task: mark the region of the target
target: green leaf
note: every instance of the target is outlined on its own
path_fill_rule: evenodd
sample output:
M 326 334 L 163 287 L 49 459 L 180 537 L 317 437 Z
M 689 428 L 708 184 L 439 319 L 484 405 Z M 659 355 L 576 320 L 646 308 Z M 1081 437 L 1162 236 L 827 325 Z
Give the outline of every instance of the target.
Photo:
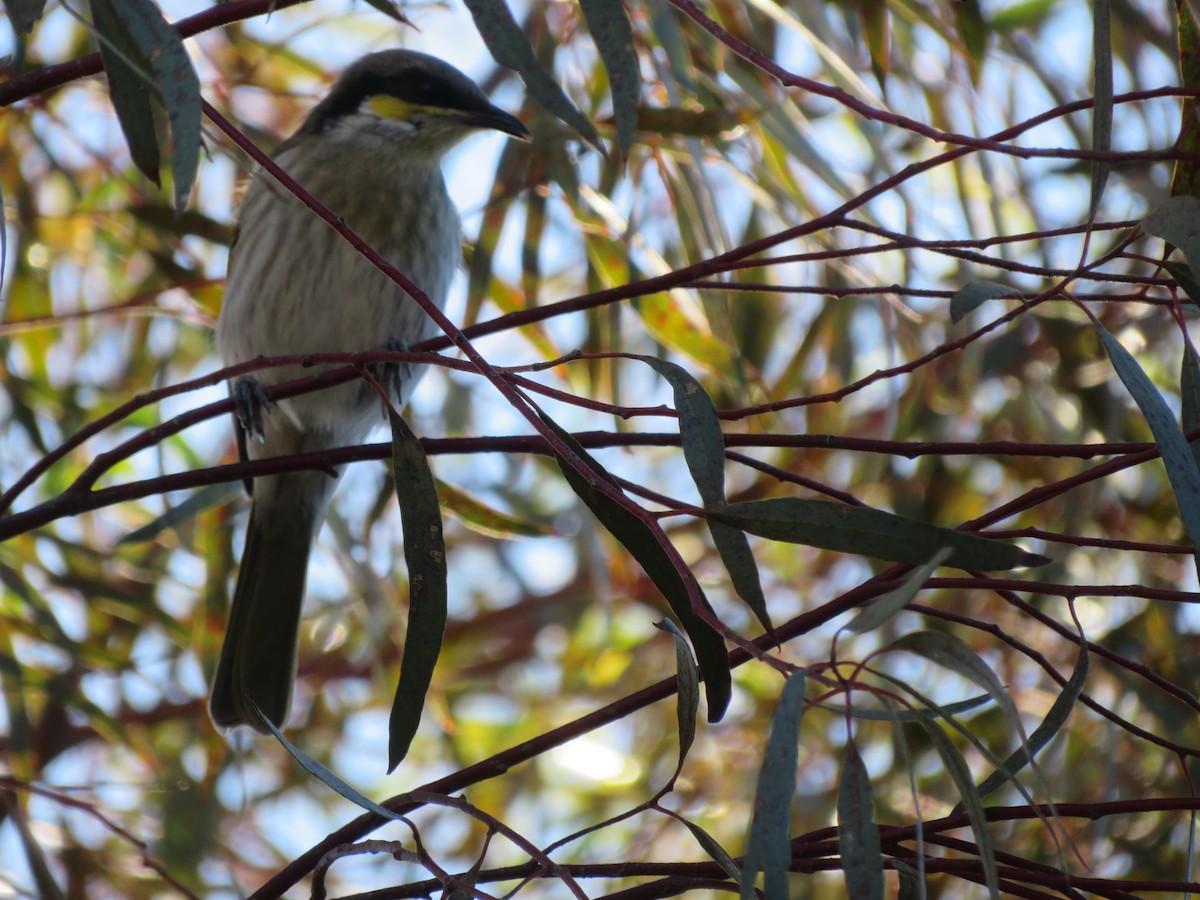
M 1185 529 L 1196 551 L 1197 566 L 1200 570 L 1200 465 L 1164 399 L 1130 353 L 1100 323 L 1095 323 L 1101 339 L 1119 377 L 1141 410 L 1159 448 L 1170 484 L 1175 495 Z M 1200 204 L 1195 198 L 1181 197 L 1172 198 L 1168 203 L 1187 200 Z
M 17 35 L 22 35 L 28 33 L 43 15 L 46 0 L 6 0 L 5 5 L 12 26 Z
M 739 894 L 745 900 L 755 899 L 755 881 L 759 872 L 764 873 L 764 897 L 768 900 L 788 900 L 788 875 L 791 859 L 790 836 L 790 808 L 795 789 L 799 730 L 805 704 L 805 673 L 800 670 L 789 677 L 784 686 L 778 706 L 773 717 L 762 767 L 759 774 Z
M 550 526 L 510 515 L 485 504 L 461 490 L 437 478 L 436 487 L 439 499 L 443 508 L 473 530 L 485 535 L 498 538 L 551 536 L 558 533 Z
M 253 699 L 247 696 L 246 700 L 257 714 L 258 721 L 264 724 L 290 755 L 308 772 L 324 783 L 345 799 L 365 810 L 390 821 L 404 821 L 403 816 L 375 803 L 320 763 L 301 750 L 284 736 L 277 726 L 266 717 Z
M 664 620 L 655 624 L 656 627 L 671 634 L 675 643 L 677 678 L 677 718 L 679 745 L 679 753 L 677 773 L 681 770 L 688 752 L 694 741 L 699 703 L 699 672 L 684 634 L 671 620 Z
M 409 580 L 409 614 L 399 680 L 389 721 L 389 774 L 406 755 L 419 725 L 425 699 L 440 652 L 447 616 L 447 576 L 446 553 L 437 491 L 427 458 L 418 440 L 401 417 L 389 409 L 392 438 L 393 468 L 402 523 Z
M 611 91 L 618 152 L 623 160 L 628 158 L 637 121 L 641 89 L 641 73 L 628 14 L 621 0 L 580 0 L 580 6 L 608 75 Z
M 841 718 L 847 715 L 857 719 L 877 721 L 904 722 L 915 721 L 915 716 L 903 709 L 889 710 L 869 709 L 853 706 L 848 707 L 840 705 L 821 702 L 814 704 L 819 708 L 826 710 Z M 991 699 L 989 695 L 985 694 L 943 705 L 929 710 L 933 715 L 951 717 L 983 706 Z
M 1190 266 L 1183 262 L 1168 260 L 1162 263 L 1163 267 L 1168 271 L 1175 280 L 1179 287 L 1193 304 L 1200 307 L 1200 285 L 1193 276 Z
M 643 521 L 593 486 L 564 459 L 558 458 L 558 465 L 569 485 L 601 523 L 634 558 L 660 590 L 691 641 L 705 683 L 709 722 L 719 721 L 728 705 L 731 695 L 731 679 L 729 659 L 723 638 L 692 609 L 690 586 L 707 609 L 712 609 L 689 571 L 686 582 L 660 543 L 661 532 L 656 533 Z M 575 439 L 544 414 L 539 414 L 543 422 L 559 436 L 579 459 L 616 488 L 616 482 L 582 447 Z
M 1042 565 L 1050 561 L 1045 557 L 1030 553 L 1021 548 L 974 535 L 935 526 L 883 511 L 822 500 L 791 498 L 772 498 L 727 504 L 719 511 L 709 511 L 709 516 L 764 538 L 900 562 L 924 564 L 945 546 L 954 550 L 946 564 L 969 570 L 993 570 Z
M 395 0 L 364 0 L 367 4 L 388 17 L 403 24 L 411 26 L 412 22 L 405 16 L 395 2 Z
M 149 542 L 155 539 L 163 532 L 191 521 L 202 512 L 227 502 L 240 492 L 240 485 L 232 483 L 223 483 L 205 486 L 152 521 L 119 538 L 116 546 Z
M 709 855 L 736 884 L 741 882 L 742 872 L 732 857 L 716 840 L 697 824 L 681 817 L 677 817 L 691 832 L 704 851 Z
M 506 4 L 497 0 L 464 0 L 482 39 L 497 62 L 517 72 L 522 79 L 529 93 L 551 113 L 573 128 L 591 144 L 602 151 L 602 146 L 593 125 L 575 105 L 551 75 L 542 67 L 528 39 Z
M 1010 780 L 1015 780 L 1017 773 L 1035 759 L 1037 754 L 1059 731 L 1066 722 L 1085 686 L 1089 668 L 1089 654 L 1086 641 L 1081 641 L 1076 666 L 1066 686 L 1056 699 L 1045 717 L 1026 742 L 1005 760 L 1003 764 L 979 785 L 977 791 L 980 797 L 985 797 Z
M 865 900 L 882 900 L 885 895 L 885 884 L 883 872 L 883 857 L 879 830 L 874 818 L 870 779 L 855 743 L 850 740 L 843 764 L 837 800 L 839 846 L 848 896 Z
M 917 568 L 908 576 L 900 587 L 873 601 L 843 629 L 856 634 L 861 634 L 874 630 L 905 608 L 929 579 L 935 570 L 953 554 L 950 548 L 943 547 L 939 550 L 929 562 Z
M 724 436 L 714 404 L 702 385 L 686 370 L 676 364 L 650 356 L 635 356 L 660 374 L 672 387 L 685 460 L 705 506 L 711 509 L 725 506 L 725 453 Z M 767 632 L 773 631 L 760 581 L 757 565 L 745 534 L 739 529 L 711 518 L 707 521 L 715 546 L 729 574 L 736 592 L 752 611 Z
M 897 873 L 899 878 L 897 900 L 919 900 L 925 896 L 922 890 L 921 878 L 919 873 L 909 866 L 893 858 L 889 863 Z
M 175 207 L 180 211 L 186 208 L 199 160 L 201 105 L 199 81 L 179 34 L 171 27 L 151 0 L 93 0 L 92 9 L 102 49 L 107 45 L 111 53 L 123 53 L 122 64 L 108 73 L 111 88 L 115 107 L 119 102 L 118 115 L 135 161 L 141 170 L 158 184 L 158 159 L 161 155 L 156 135 L 151 139 L 146 130 L 153 130 L 152 117 L 148 116 L 151 95 L 165 106 L 169 120 L 172 144 L 171 161 Z M 138 90 L 144 95 L 140 100 L 132 96 Z M 152 153 L 146 144 L 152 140 L 154 149 Z
M 1200 364 L 1198 364 L 1195 349 L 1189 337 L 1185 334 L 1185 351 L 1181 368 L 1181 426 L 1185 435 L 1200 427 Z M 1193 456 L 1200 469 L 1200 438 L 1190 442 Z
M 725 455 L 724 436 L 715 407 L 705 389 L 687 370 L 676 364 L 650 356 L 634 356 L 660 374 L 672 387 L 675 405 L 679 418 L 682 448 L 691 475 L 706 506 L 715 507 L 724 504 Z
M 1000 900 L 999 883 L 994 846 L 980 797 L 975 788 L 970 770 L 961 754 L 940 726 L 932 719 L 917 711 L 917 719 L 934 746 L 959 794 L 975 839 L 978 856 L 984 872 L 985 882 L 992 900 Z
M 1176 247 L 1184 254 L 1191 266 L 1200 266 L 1200 199 L 1189 195 L 1172 196 L 1141 222 L 1141 227 L 1146 233 L 1159 238 Z
M 890 650 L 905 650 L 923 657 L 973 682 L 988 692 L 1001 708 L 1013 726 L 1014 731 L 1024 739 L 1024 730 L 1018 711 L 1005 687 L 989 666 L 962 640 L 947 632 L 935 631 L 922 631 L 903 636 L 890 645 Z
M 120 18 L 116 6 L 116 0 L 91 0 L 92 15 L 112 103 L 136 167 L 156 185 L 161 185 L 160 172 L 161 163 L 153 105 L 156 92 L 147 88 L 153 81 L 151 64 Z
M 1111 18 L 1109 0 L 1093 0 L 1094 97 L 1093 106 L 1093 135 L 1092 146 L 1094 150 L 1107 152 L 1111 147 L 1113 120 L 1113 67 L 1110 31 Z M 1094 221 L 1111 168 L 1111 160 L 1093 160 L 1092 168 L 1091 195 L 1088 220 L 1089 225 Z
M 1016 296 L 1022 296 L 1020 292 L 1011 287 L 994 282 L 982 281 L 968 284 L 959 290 L 952 296 L 949 309 L 952 323 L 957 323 L 988 300 Z

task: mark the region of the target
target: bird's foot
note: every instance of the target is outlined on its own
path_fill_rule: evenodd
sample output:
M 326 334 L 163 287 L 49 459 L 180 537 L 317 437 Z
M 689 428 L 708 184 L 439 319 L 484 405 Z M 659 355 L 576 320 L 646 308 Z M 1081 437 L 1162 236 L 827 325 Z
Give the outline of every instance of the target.
M 231 392 L 236 419 L 242 431 L 251 440 L 265 441 L 265 436 L 263 414 L 264 410 L 269 411 L 274 405 L 261 383 L 251 375 L 244 375 L 235 381 Z
M 376 377 L 390 398 L 399 405 L 403 398 L 403 389 L 405 381 L 411 380 L 413 376 L 413 366 L 409 361 L 382 363 L 377 370 Z M 384 346 L 385 350 L 389 352 L 408 352 L 409 348 L 407 341 L 396 336 L 388 339 Z M 383 413 L 386 420 L 388 413 L 385 405 Z

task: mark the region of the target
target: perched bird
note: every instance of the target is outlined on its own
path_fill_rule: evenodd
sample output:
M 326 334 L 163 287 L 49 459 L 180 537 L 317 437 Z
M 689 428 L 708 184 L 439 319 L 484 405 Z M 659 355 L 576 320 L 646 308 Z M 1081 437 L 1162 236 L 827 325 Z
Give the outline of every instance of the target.
M 364 56 L 347 69 L 297 130 L 273 155 L 278 164 L 442 307 L 461 256 L 460 222 L 439 166 L 445 153 L 474 130 L 493 129 L 527 141 L 530 132 L 517 118 L 491 104 L 480 88 L 457 69 L 431 56 L 405 50 L 389 50 Z M 249 187 L 240 211 L 217 333 L 218 350 L 227 366 L 269 356 L 406 347 L 433 336 L 438 330 L 420 306 L 271 177 L 261 173 Z M 267 732 L 250 699 L 276 726 L 283 727 L 290 707 L 308 557 L 341 473 L 305 471 L 256 478 L 252 488 L 252 505 L 229 624 L 211 693 L 210 712 L 218 727 L 246 725 Z M 239 446 L 244 457 L 260 459 L 358 444 L 383 420 L 379 396 L 367 381 L 355 381 L 288 399 L 267 411 L 259 382 L 241 379 L 231 387 L 238 406 Z M 311 368 L 283 367 L 260 371 L 261 381 L 271 385 L 312 374 Z M 384 380 L 396 406 L 405 403 L 416 379 L 408 373 Z

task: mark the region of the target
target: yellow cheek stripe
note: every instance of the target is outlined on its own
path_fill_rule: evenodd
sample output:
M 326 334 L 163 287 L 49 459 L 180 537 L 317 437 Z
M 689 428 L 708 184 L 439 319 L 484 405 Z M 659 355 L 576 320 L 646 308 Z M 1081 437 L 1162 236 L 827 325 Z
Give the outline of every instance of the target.
M 382 117 L 402 121 L 407 119 L 421 107 L 390 95 L 376 95 L 367 102 L 371 110 Z

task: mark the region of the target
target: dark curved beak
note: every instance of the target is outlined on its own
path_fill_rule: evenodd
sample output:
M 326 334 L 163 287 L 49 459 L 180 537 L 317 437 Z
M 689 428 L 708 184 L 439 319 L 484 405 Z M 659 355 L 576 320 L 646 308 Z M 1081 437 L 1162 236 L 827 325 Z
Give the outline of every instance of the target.
M 485 109 L 468 113 L 465 118 L 467 123 L 475 127 L 496 130 L 502 132 L 520 140 L 528 142 L 532 139 L 531 131 L 519 119 L 507 112 L 495 106 L 489 106 Z

